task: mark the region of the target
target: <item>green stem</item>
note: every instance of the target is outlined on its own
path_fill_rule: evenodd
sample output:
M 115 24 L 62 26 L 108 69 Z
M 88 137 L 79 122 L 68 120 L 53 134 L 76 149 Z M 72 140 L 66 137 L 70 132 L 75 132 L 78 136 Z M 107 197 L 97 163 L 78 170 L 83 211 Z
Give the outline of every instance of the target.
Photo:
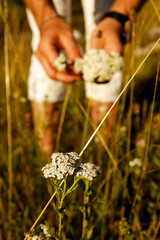
M 59 229 L 58 234 L 59 240 L 61 238 L 61 234 L 62 226 L 62 215 L 63 214 L 59 213 Z
M 67 181 L 67 179 L 68 175 L 65 176 L 67 177 L 65 177 L 63 186 L 62 195 L 59 206 L 59 211 L 62 211 L 61 210 L 63 205 L 64 199 L 66 195 Z M 62 217 L 63 211 L 62 213 L 60 212 L 59 213 L 58 215 L 59 219 L 58 230 L 58 234 L 59 240 L 61 237 L 62 223 Z
M 89 188 L 89 182 L 87 181 L 85 181 L 85 186 L 84 199 L 84 203 L 83 201 L 84 205 L 83 214 L 82 231 L 81 240 L 82 240 L 84 239 L 87 225 L 87 205 L 89 201 L 89 196 L 87 195 Z
M 75 179 L 73 185 L 69 188 L 65 194 L 65 196 L 64 197 L 68 195 L 72 190 L 80 179 L 77 179 L 76 181 Z

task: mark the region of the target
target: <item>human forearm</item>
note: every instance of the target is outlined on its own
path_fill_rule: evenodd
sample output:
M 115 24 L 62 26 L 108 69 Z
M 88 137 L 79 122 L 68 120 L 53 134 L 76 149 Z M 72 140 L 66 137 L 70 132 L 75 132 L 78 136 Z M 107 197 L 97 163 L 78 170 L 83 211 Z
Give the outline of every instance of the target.
M 91 41 L 90 43 L 91 48 L 102 48 L 106 50 L 109 54 L 115 51 L 119 52 L 119 53 L 123 54 L 122 34 L 123 30 L 124 23 L 122 20 L 124 19 L 120 19 L 121 17 L 118 19 L 112 16 L 108 15 L 108 12 L 104 14 L 104 17 L 103 14 L 99 23 L 93 32 L 91 37 Z M 126 16 L 130 16 L 130 12 L 133 10 L 138 11 L 144 1 L 145 0 L 116 0 L 113 4 L 109 10 L 109 12 L 114 12 L 119 13 Z M 102 35 L 101 39 L 97 39 L 97 34 L 100 30 L 102 32 L 101 36 Z
M 133 10 L 137 11 L 141 6 L 145 0 L 116 0 L 112 6 L 111 5 L 110 11 L 113 11 L 121 13 L 128 16 L 131 10 Z
M 53 4 L 51 0 L 24 0 L 25 3 L 27 7 L 31 10 L 32 14 L 33 14 L 38 26 L 40 27 L 40 26 L 45 18 L 54 14 L 56 14 L 56 12 Z
M 24 0 L 27 6 L 31 11 L 35 19 L 40 30 L 40 37 L 38 46 L 35 54 L 38 59 L 42 65 L 44 69 L 50 78 L 56 80 L 67 83 L 71 83 L 79 79 L 81 77 L 74 73 L 72 68 L 70 68 L 61 72 L 58 71 L 55 66 L 54 63 L 59 54 L 60 51 L 63 50 L 65 51 L 68 58 L 71 62 L 74 62 L 76 58 L 80 57 L 81 55 L 73 35 L 72 30 L 70 26 L 62 17 L 58 16 L 56 12 L 53 4 L 51 0 Z

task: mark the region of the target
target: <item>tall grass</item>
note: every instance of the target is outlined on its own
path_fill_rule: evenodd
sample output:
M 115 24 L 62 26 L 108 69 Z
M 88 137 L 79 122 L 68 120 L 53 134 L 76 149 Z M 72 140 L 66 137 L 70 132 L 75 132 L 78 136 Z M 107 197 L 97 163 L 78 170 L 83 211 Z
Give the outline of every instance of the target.
M 12 213 L 12 200 L 13 182 L 12 163 L 12 135 L 11 130 L 12 132 L 11 126 L 11 122 L 12 120 L 11 115 L 11 111 L 10 92 L 10 85 L 9 68 L 9 64 L 8 49 L 9 51 L 8 44 L 8 30 L 9 32 L 8 25 L 8 6 L 7 1 L 4 1 L 4 13 L 3 17 L 4 21 L 4 55 L 5 71 L 5 75 L 6 95 L 6 101 L 7 121 L 7 129 L 8 155 L 8 228 L 7 239 L 10 240 L 11 240 L 12 235 L 11 234 Z
M 160 179 L 159 175 L 160 167 L 160 150 L 159 77 L 159 41 L 159 31 L 153 33 L 155 26 L 159 26 L 159 0 L 147 2 L 137 17 L 135 24 L 135 33 L 133 41 L 125 45 L 125 62 L 124 73 L 125 79 L 124 90 L 117 100 L 118 108 L 117 120 L 113 131 L 112 138 L 109 145 L 105 144 L 103 131 L 99 132 L 88 142 L 95 129 L 90 117 L 90 112 L 88 100 L 84 96 L 83 82 L 78 82 L 72 86 L 63 107 L 56 149 L 63 152 L 72 151 L 81 152 L 83 162 L 90 162 L 98 164 L 101 168 L 101 175 L 92 183 L 92 193 L 89 197 L 89 202 L 85 203 L 82 194 L 84 186 L 79 191 L 74 193 L 65 203 L 64 225 L 62 232 L 62 239 L 111 239 L 160 239 L 160 221 L 159 217 L 160 205 L 160 194 L 159 189 Z M 4 16 L 4 6 L 1 1 L 0 21 L 0 79 L 1 85 L 0 92 L 1 96 L 0 101 L 0 130 L 1 134 L 0 145 L 0 239 L 23 239 L 24 233 L 31 228 L 40 214 L 39 222 L 49 219 L 50 224 L 56 224 L 56 214 L 50 215 L 52 211 L 52 205 L 45 207 L 48 201 L 53 195 L 53 190 L 48 181 L 43 179 L 41 168 L 45 163 L 45 159 L 39 153 L 37 149 L 37 139 L 33 132 L 30 104 L 27 98 L 27 78 L 31 52 L 30 45 L 31 34 L 26 19 L 24 5 L 8 5 L 8 18 L 6 23 Z M 73 26 L 78 25 L 79 29 L 83 31 L 83 25 L 79 1 L 74 1 L 73 11 L 78 17 L 72 17 Z M 137 158 L 144 164 L 140 167 L 136 165 L 132 167 L 131 162 Z M 143 49 L 150 46 L 146 54 Z M 104 118 L 108 118 L 112 107 Z M 8 215 L 11 224 L 8 229 Z M 87 214 L 83 212 L 85 206 L 87 210 Z M 105 129 L 105 119 L 102 125 Z M 10 86 L 5 87 L 10 82 Z M 130 234 L 126 233 L 129 229 Z M 153 51 L 150 51 L 154 45 Z M 130 85 L 134 80 L 134 84 Z

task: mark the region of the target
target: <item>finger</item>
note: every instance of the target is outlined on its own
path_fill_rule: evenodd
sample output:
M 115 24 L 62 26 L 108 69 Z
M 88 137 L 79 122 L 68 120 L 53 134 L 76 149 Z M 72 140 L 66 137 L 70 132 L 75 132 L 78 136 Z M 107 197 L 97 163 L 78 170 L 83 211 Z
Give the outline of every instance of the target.
M 41 58 L 41 56 L 47 59 L 47 60 L 50 64 L 53 68 L 54 66 L 54 62 L 58 56 L 59 54 L 59 53 L 56 48 L 54 43 L 50 43 L 46 42 L 46 43 L 43 42 L 42 44 L 41 42 L 37 51 L 38 57 Z
M 72 83 L 81 79 L 82 78 L 78 75 L 71 74 L 60 72 L 57 71 L 56 74 L 56 79 L 62 82 L 67 83 Z
M 52 67 L 48 59 L 44 56 L 42 52 L 38 51 L 35 53 L 35 54 L 38 59 L 42 65 L 48 76 L 53 79 L 55 78 L 55 74 L 56 70 L 55 67 Z
M 111 54 L 113 52 L 117 52 L 121 54 L 123 53 L 123 49 L 122 45 L 117 46 L 119 45 L 110 44 L 105 46 L 104 45 L 104 50 L 109 54 Z
M 72 34 L 73 33 L 69 33 L 66 35 L 62 35 L 60 40 L 62 44 L 62 46 L 66 52 L 67 56 L 71 62 L 74 62 L 76 59 L 77 58 L 81 57 L 81 54 L 76 42 Z

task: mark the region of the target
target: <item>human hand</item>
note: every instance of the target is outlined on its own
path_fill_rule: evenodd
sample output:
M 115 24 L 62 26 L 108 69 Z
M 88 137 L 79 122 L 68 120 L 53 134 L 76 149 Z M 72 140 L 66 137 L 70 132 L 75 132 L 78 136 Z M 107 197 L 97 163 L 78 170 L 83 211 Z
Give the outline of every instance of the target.
M 58 57 L 59 53 L 59 51 L 63 49 L 66 53 L 68 58 L 71 62 L 74 62 L 76 58 L 80 57 L 81 55 L 74 38 L 70 26 L 61 18 L 57 16 L 53 19 L 49 21 L 45 24 L 41 30 L 40 42 L 37 50 L 36 55 L 39 60 L 43 66 L 46 72 L 50 78 L 66 83 L 71 83 L 75 81 L 80 79 L 79 75 L 75 74 L 73 68 L 72 68 L 59 72 L 54 65 L 54 60 Z
M 117 20 L 108 17 L 108 18 L 103 19 L 97 26 L 93 32 L 91 37 L 90 46 L 91 48 L 100 49 L 102 48 L 103 49 L 109 54 L 110 54 L 115 51 L 120 53 L 121 55 L 123 52 L 123 46 L 121 41 L 122 29 L 123 31 L 122 27 L 121 22 L 120 24 Z M 102 36 L 97 36 L 100 34 Z

